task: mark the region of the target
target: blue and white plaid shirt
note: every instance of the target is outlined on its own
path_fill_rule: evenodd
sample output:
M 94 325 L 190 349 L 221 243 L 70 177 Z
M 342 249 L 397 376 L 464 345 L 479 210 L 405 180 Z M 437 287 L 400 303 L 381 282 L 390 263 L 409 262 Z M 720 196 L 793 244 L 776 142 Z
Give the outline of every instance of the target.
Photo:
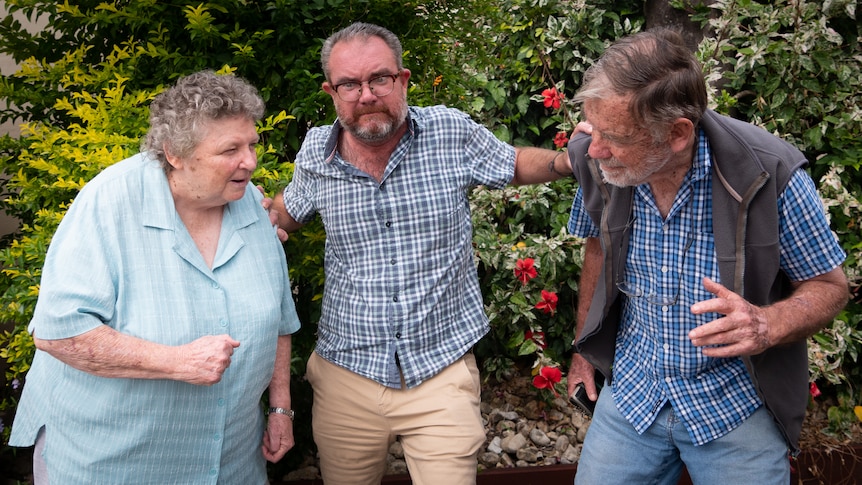
M 336 150 L 340 123 L 310 130 L 296 159 L 294 177 L 284 193 L 285 206 L 296 221 L 307 222 L 319 212 L 327 234 L 325 249 L 325 289 L 316 352 L 325 359 L 389 387 L 401 388 L 401 379 L 395 359 L 397 353 L 406 386 L 414 388 L 465 354 L 489 329 L 474 263 L 468 191 L 477 184 L 499 189 L 510 182 L 514 174 L 514 148 L 498 140 L 493 134 L 459 111 L 439 106 L 409 109 L 408 130 L 390 158 L 381 183 L 347 163 Z
M 624 298 L 621 326 L 618 332 L 613 370 L 613 397 L 618 408 L 640 434 L 650 426 L 665 403 L 669 401 L 686 427 L 693 442 L 700 445 L 721 437 L 736 427 L 762 405 L 743 362 L 740 358 L 722 359 L 705 357 L 688 339 L 688 332 L 721 316 L 716 314 L 693 315 L 688 308 L 693 304 L 714 297 L 702 285 L 703 276 L 721 282 L 715 255 L 712 216 L 710 153 L 708 140 L 700 130 L 697 155 L 666 219 L 662 219 L 648 184 L 636 186 L 630 226 L 629 248 L 624 273 L 616 279 L 646 296 Z M 827 272 L 841 264 L 845 255 L 830 230 L 813 182 L 803 170 L 797 170 L 777 203 L 780 220 L 780 267 L 794 281 L 802 281 Z M 577 195 L 569 224 L 570 233 L 584 237 L 598 237 L 600 232 L 583 209 L 580 190 Z M 649 302 L 675 299 L 674 304 L 662 305 Z

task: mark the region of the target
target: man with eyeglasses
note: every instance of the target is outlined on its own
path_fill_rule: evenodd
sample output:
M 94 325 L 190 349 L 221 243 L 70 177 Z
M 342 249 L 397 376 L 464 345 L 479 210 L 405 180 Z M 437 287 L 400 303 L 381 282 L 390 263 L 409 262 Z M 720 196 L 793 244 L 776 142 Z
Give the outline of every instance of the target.
M 831 232 L 813 182 L 804 170 L 805 156 L 789 144 L 754 126 L 707 110 L 707 91 L 700 65 L 676 32 L 656 29 L 628 37 L 614 43 L 588 72 L 575 99 L 582 104 L 590 136 L 574 136 L 568 148 L 579 186 L 568 225 L 571 233 L 588 238 L 581 278 L 575 348 L 568 376 L 569 393 L 582 384 L 591 400 L 598 399 L 576 473 L 575 484 L 676 484 L 685 465 L 695 484 L 788 484 L 790 479 L 788 452 L 795 455 L 807 401 L 808 377 L 806 339 L 831 321 L 848 300 L 848 286 L 841 265 L 846 256 Z M 597 394 L 594 371 L 608 380 Z
M 477 184 L 491 187 L 551 181 L 572 173 L 565 153 L 531 147 L 516 148 L 501 142 L 461 111 L 442 107 L 409 107 L 406 98 L 410 70 L 403 68 L 401 43 L 391 31 L 375 25 L 355 23 L 332 35 L 322 46 L 323 90 L 331 96 L 338 116 L 335 124 L 310 130 L 296 158 L 294 176 L 285 191 L 273 201 L 280 228 L 290 232 L 320 213 L 326 231 L 324 296 L 316 349 L 308 361 L 307 376 L 314 390 L 312 425 L 325 484 L 380 484 L 389 446 L 399 438 L 414 485 L 471 484 L 476 482 L 477 454 L 485 438 L 480 412 L 480 379 L 472 348 L 489 329 L 474 263 L 468 193 Z

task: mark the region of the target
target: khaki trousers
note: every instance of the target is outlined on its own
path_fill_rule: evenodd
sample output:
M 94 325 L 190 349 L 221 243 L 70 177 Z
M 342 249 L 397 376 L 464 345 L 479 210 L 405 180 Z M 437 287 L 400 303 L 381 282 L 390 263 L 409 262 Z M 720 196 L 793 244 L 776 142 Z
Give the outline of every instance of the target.
M 486 436 L 480 414 L 480 378 L 474 355 L 469 353 L 446 368 L 437 375 L 412 389 L 392 389 L 333 364 L 312 352 L 307 368 L 307 377 L 313 388 L 314 394 L 312 423 L 314 439 L 319 451 L 322 477 L 325 485 L 379 485 L 384 474 L 388 448 L 397 439 L 401 440 L 413 485 L 470 485 L 476 483 L 477 456 Z

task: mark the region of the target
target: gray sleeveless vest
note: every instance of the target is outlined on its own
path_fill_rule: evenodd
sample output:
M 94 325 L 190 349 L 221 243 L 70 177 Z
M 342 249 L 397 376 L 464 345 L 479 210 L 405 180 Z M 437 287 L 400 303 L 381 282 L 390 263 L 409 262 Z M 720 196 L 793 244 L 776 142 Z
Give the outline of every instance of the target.
M 790 144 L 751 124 L 707 111 L 700 124 L 709 140 L 712 152 L 713 202 L 713 230 L 717 258 L 722 284 L 757 305 L 766 305 L 786 297 L 791 291 L 789 278 L 779 269 L 779 245 L 777 200 L 795 170 L 807 164 L 804 155 Z M 619 188 L 602 182 L 597 163 L 587 155 L 590 138 L 579 134 L 569 142 L 568 153 L 584 197 L 584 206 L 594 223 L 600 228 L 604 260 L 596 289 L 583 330 L 574 347 L 604 375 L 610 377 L 621 302 L 613 279 L 626 256 L 612 253 L 628 247 L 623 229 L 629 219 L 634 191 L 632 187 Z M 791 450 L 798 454 L 798 442 L 807 403 L 808 376 L 807 343 L 803 340 L 792 344 L 771 348 L 761 354 L 743 358 L 759 395 L 778 424 Z

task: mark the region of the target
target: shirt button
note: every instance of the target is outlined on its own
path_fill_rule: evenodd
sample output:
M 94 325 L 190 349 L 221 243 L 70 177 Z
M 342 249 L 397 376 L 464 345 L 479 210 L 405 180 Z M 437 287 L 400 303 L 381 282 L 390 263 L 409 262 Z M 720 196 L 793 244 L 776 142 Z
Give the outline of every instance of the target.
M 223 398 L 219 398 L 221 399 L 218 399 L 217 403 L 219 407 L 223 407 L 225 404 L 225 400 Z
M 662 311 L 666 313 L 667 311 L 668 313 L 669 307 L 667 305 L 663 305 L 665 306 L 662 306 Z
M 220 322 L 219 322 L 222 327 L 226 327 L 228 324 L 226 320 L 222 319 L 220 319 Z
M 672 379 L 670 378 L 672 377 L 665 377 L 665 379 L 664 379 L 666 383 L 670 384 Z
M 214 441 L 218 441 L 222 438 L 221 437 L 219 433 L 215 433 L 213 436 Z
M 402 335 L 400 332 L 398 332 L 395 334 L 396 338 L 400 339 Z
M 663 266 L 661 269 L 662 274 L 663 273 L 667 273 L 668 272 L 668 268 L 667 266 Z
M 391 259 L 390 262 L 391 265 L 395 265 L 396 264 L 396 260 L 395 259 Z
M 393 302 L 397 302 L 399 301 L 398 296 L 394 296 L 392 300 Z
M 385 224 L 386 228 L 391 227 L 391 221 L 386 221 Z
M 209 470 L 209 474 L 212 476 L 213 476 L 217 475 L 218 471 L 217 469 L 213 468 Z
M 219 284 L 217 282 L 213 282 L 212 285 L 212 286 L 214 289 L 218 289 L 219 288 Z
M 664 345 L 663 343 L 663 349 L 667 351 L 668 349 L 669 351 L 669 344 L 665 343 Z

